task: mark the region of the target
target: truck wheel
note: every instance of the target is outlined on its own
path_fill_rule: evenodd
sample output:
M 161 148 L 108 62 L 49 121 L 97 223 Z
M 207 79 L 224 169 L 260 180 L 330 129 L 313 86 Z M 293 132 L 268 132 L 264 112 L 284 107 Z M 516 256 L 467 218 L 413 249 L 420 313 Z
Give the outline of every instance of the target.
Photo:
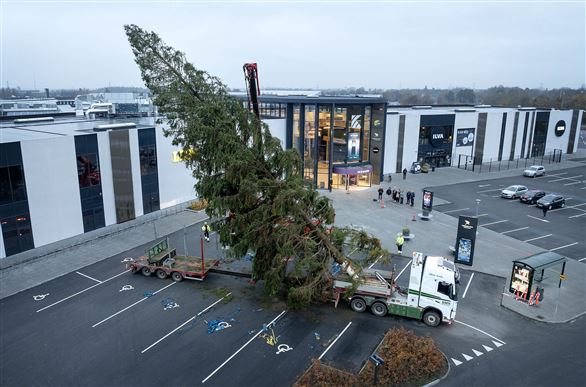
M 430 310 L 431 311 L 426 311 L 423 316 L 423 322 L 427 325 L 433 327 L 435 327 L 439 325 L 441 321 L 439 314 L 437 312 Z
M 355 298 L 351 301 L 350 305 L 353 311 L 361 313 L 364 312 L 366 309 L 366 304 L 364 300 L 360 298 Z
M 167 273 L 163 270 L 162 269 L 158 269 L 156 272 L 157 277 L 160 279 L 165 279 L 167 277 Z
M 139 271 L 137 267 L 135 266 L 131 266 L 130 270 L 133 274 L 138 272 Z
M 371 311 L 375 316 L 380 317 L 384 317 L 387 313 L 388 312 L 387 307 L 383 302 L 377 301 L 378 302 L 374 302 L 371 306 Z
M 183 277 L 180 272 L 173 272 L 171 275 L 172 279 L 177 282 L 178 282 L 182 281 Z
M 145 276 L 151 276 L 152 272 L 151 272 L 150 268 L 145 266 L 141 269 L 141 273 Z

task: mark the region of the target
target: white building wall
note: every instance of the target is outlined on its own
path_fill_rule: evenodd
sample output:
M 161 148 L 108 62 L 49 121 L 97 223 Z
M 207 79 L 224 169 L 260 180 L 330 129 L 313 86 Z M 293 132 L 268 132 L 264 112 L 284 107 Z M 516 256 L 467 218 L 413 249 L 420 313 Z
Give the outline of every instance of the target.
M 498 161 L 498 154 L 500 142 L 500 137 L 502 125 L 502 121 L 503 111 L 499 111 L 497 112 L 489 112 L 487 116 L 485 138 L 483 150 L 483 162 Z
M 141 174 L 140 167 L 140 158 L 138 136 L 138 129 L 131 129 L 129 132 L 129 144 L 130 150 L 131 170 L 133 186 L 133 192 L 135 212 L 135 217 L 142 216 L 144 213 L 142 194 Z
M 386 132 L 384 142 L 383 174 L 385 175 L 396 172 L 397 153 L 399 130 L 400 114 L 387 114 L 386 119 Z
M 286 119 L 266 119 L 262 121 L 267 124 L 269 127 L 270 132 L 272 136 L 277 138 L 280 140 L 282 148 L 285 149 L 286 147 Z
M 555 149 L 561 149 L 562 153 L 566 153 L 570 136 L 573 111 L 569 110 L 552 110 L 550 113 L 548 130 L 546 144 L 546 154 L 551 152 Z M 555 133 L 556 123 L 561 120 L 565 121 L 565 130 L 562 136 L 558 137 Z M 579 127 L 580 121 L 578 121 L 578 128 L 577 132 L 579 132 Z
M 586 113 L 586 111 L 582 110 L 579 113 L 578 117 L 576 135 L 575 133 L 574 147 L 573 151 L 576 152 L 578 149 L 578 145 L 580 141 L 581 125 L 583 118 Z
M 111 156 L 109 134 L 106 130 L 105 132 L 99 132 L 97 135 L 101 180 L 102 188 L 102 197 L 104 209 L 105 225 L 107 226 L 117 223 L 113 182 Z
M 451 163 L 454 167 L 458 165 L 459 156 L 461 155 L 474 156 L 474 145 L 476 143 L 478 116 L 479 112 L 456 112 L 454 125 L 452 154 Z M 456 146 L 458 129 L 468 129 L 473 127 L 475 139 L 471 146 Z M 462 157 L 461 164 L 465 163 L 466 158 Z M 470 162 L 473 159 L 469 158 Z
M 3 239 L 5 238 L 1 237 L 0 238 L 0 259 L 3 258 L 7 257 L 6 256 L 5 248 Z M 0 223 L 0 236 L 4 235 L 3 234 L 2 231 L 2 227 Z
M 519 111 L 519 117 L 517 130 L 517 134 L 515 146 L 515 152 L 514 157 L 515 159 L 521 157 L 521 152 L 523 141 L 523 136 L 525 123 L 526 111 Z M 531 119 L 531 115 L 529 113 L 528 117 L 529 121 Z
M 158 172 L 160 199 L 160 208 L 162 209 L 197 198 L 194 188 L 195 180 L 183 162 L 173 162 L 173 153 L 181 150 L 177 147 L 172 145 L 171 139 L 164 136 L 161 129 L 161 125 L 157 125 L 156 136 Z
M 44 245 L 79 234 L 84 233 L 81 207 L 81 203 L 75 155 L 75 146 L 74 137 L 67 137 L 27 141 L 21 142 L 23 165 L 25 172 L 27 195 L 35 248 Z
M 513 128 L 514 123 L 515 111 L 510 109 L 505 109 L 502 111 L 507 113 L 505 128 L 505 134 L 504 139 L 502 156 L 502 160 L 509 160 L 512 142 L 512 138 Z M 499 134 L 499 141 L 500 139 L 500 132 Z
M 411 164 L 417 160 L 418 149 L 419 143 L 420 113 L 413 114 L 405 114 L 405 127 L 404 140 L 402 164 L 402 168 L 410 169 Z M 425 114 L 429 114 L 428 110 Z

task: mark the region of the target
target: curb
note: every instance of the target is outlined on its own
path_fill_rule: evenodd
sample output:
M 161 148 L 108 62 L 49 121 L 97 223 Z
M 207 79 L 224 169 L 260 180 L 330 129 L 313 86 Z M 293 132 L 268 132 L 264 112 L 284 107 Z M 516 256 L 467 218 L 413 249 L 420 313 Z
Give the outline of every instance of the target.
M 451 370 L 451 366 L 449 361 L 447 357 L 444 352 L 440 350 L 440 354 L 441 352 L 443 356 L 446 361 L 448 368 L 445 374 L 441 377 L 421 387 L 430 387 L 436 385 L 443 380 L 446 379 L 449 374 Z
M 516 310 L 503 304 L 503 300 L 505 296 L 510 297 L 511 297 L 503 292 L 501 299 L 500 306 L 517 314 L 526 318 L 543 323 L 548 324 L 565 324 L 582 316 L 586 315 L 586 311 L 581 312 L 574 316 L 560 321 L 555 321 L 539 319 L 534 317 L 523 314 Z

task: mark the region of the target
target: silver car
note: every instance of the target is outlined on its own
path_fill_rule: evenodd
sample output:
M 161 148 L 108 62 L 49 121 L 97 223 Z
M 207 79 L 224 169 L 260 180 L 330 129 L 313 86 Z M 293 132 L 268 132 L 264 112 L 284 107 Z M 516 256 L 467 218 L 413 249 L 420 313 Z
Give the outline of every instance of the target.
M 535 165 L 534 165 L 523 171 L 523 176 L 532 177 L 542 176 L 545 174 L 545 170 L 543 166 Z
M 524 186 L 520 185 L 513 185 L 506 188 L 501 191 L 501 197 L 510 199 L 514 199 L 519 198 L 525 193 L 528 191 L 528 188 Z

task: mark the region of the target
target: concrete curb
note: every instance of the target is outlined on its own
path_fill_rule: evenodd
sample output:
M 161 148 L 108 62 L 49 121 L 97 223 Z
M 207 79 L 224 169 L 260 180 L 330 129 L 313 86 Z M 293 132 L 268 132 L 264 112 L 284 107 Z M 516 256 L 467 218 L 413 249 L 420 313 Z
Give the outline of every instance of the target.
M 430 387 L 436 385 L 443 380 L 447 378 L 451 370 L 451 366 L 449 360 L 443 351 L 440 350 L 440 352 L 443 356 L 446 361 L 448 368 L 445 374 L 441 377 L 421 387 Z
M 564 324 L 576 319 L 584 315 L 586 315 L 586 311 L 584 311 L 572 317 L 559 321 L 548 320 L 536 318 L 523 314 L 512 308 L 508 306 L 503 304 L 503 300 L 505 296 L 508 297 L 513 297 L 510 295 L 506 294 L 503 292 L 501 299 L 501 301 L 500 306 L 517 314 L 532 320 L 548 324 Z

